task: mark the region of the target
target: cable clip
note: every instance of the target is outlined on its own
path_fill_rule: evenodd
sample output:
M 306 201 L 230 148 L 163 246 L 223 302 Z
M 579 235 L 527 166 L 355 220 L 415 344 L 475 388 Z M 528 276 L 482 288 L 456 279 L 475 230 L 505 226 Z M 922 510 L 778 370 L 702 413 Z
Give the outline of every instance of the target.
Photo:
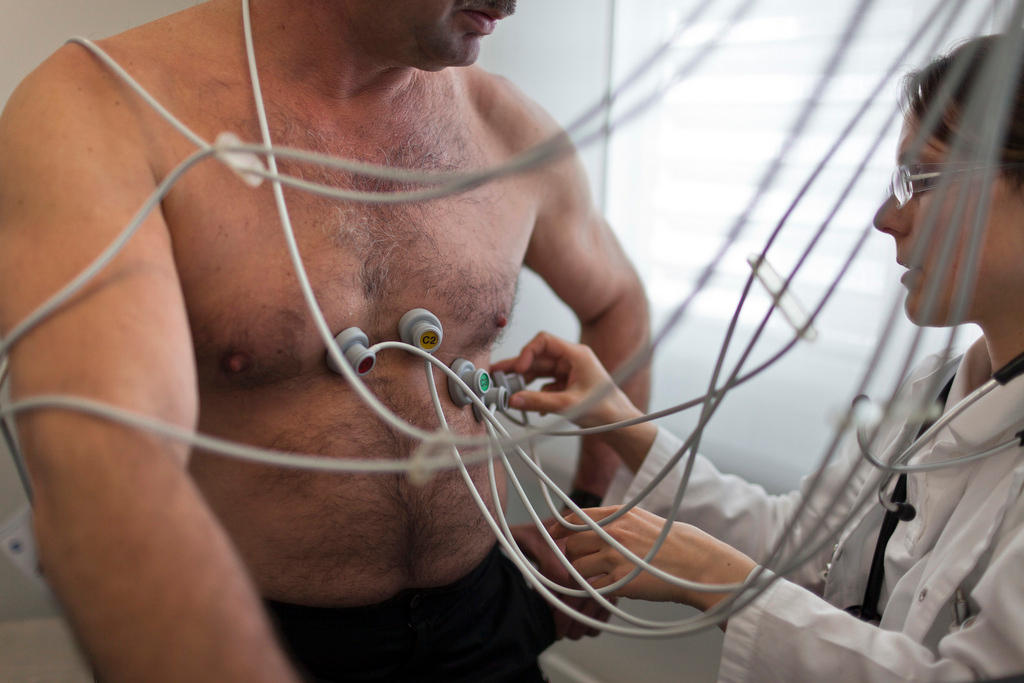
M 747 261 L 756 277 L 770 294 L 775 304 L 786 320 L 794 329 L 800 337 L 808 341 L 814 341 L 817 337 L 817 331 L 812 327 L 810 318 L 804 311 L 793 295 L 789 292 L 783 279 L 761 255 L 752 254 L 747 257 Z
M 236 147 L 243 144 L 239 137 L 233 133 L 225 131 L 219 134 L 214 142 L 217 149 L 216 157 L 234 171 L 247 186 L 254 188 L 259 187 L 265 179 L 260 175 L 250 171 L 268 172 L 264 163 L 258 155 L 252 152 L 230 151 L 221 148 Z
M 407 477 L 411 484 L 418 487 L 426 485 L 432 477 L 434 471 L 428 466 L 429 458 L 424 448 L 417 448 L 412 454 L 410 458 L 409 467 L 407 471 Z

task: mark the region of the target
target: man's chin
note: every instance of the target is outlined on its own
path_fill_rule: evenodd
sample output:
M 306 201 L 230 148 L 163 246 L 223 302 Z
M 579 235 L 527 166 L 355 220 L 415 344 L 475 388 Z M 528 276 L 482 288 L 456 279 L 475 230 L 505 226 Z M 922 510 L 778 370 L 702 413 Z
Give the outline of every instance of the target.
M 475 63 L 479 57 L 482 36 L 470 34 L 463 39 L 461 49 L 451 65 L 462 67 L 469 66 Z
M 480 36 L 467 36 L 461 40 L 459 45 L 445 51 L 441 54 L 434 55 L 424 60 L 422 64 L 417 65 L 420 70 L 436 72 L 449 67 L 463 67 L 472 65 L 478 60 L 480 49 Z

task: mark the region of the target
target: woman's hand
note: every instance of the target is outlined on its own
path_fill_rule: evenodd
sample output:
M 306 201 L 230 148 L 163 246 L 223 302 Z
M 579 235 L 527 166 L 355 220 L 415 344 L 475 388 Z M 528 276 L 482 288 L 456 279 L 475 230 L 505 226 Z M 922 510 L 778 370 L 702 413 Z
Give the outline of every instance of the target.
M 540 391 L 525 390 L 512 394 L 509 407 L 543 413 L 564 413 L 589 398 L 593 402 L 584 413 L 573 417 L 574 422 L 583 427 L 599 426 L 641 416 L 643 414 L 614 383 L 592 350 L 586 345 L 572 343 L 542 331 L 524 347 L 517 358 L 500 361 L 492 365 L 492 371 L 515 372 L 523 375 L 527 384 L 537 378 L 552 378 Z M 657 435 L 657 426 L 647 422 L 625 428 L 607 432 L 599 436 L 603 441 L 616 450 L 627 466 L 636 472 Z
M 562 413 L 577 405 L 596 391 L 603 390 L 604 396 L 583 414 L 573 419 L 576 424 L 586 427 L 606 424 L 638 416 L 642 414 L 614 383 L 594 353 L 588 346 L 569 342 L 546 332 L 541 332 L 524 347 L 517 358 L 500 361 L 492 365 L 492 371 L 516 372 L 524 376 L 527 383 L 539 378 L 552 378 L 540 391 L 519 391 L 510 398 L 510 407 L 544 413 Z
M 651 562 L 656 567 L 678 577 L 696 582 L 718 584 L 741 583 L 756 565 L 751 559 L 736 549 L 689 524 L 675 521 L 664 543 Z M 596 588 L 607 586 L 623 578 L 636 567 L 633 563 L 608 545 L 592 530 L 573 532 L 556 522 L 549 529 L 555 539 L 562 539 L 566 555 L 576 569 Z M 672 601 L 687 604 L 706 611 L 730 594 L 687 590 L 658 578 L 645 570 L 612 595 L 656 601 Z M 604 528 L 615 539 L 640 558 L 645 556 L 661 532 L 665 522 L 663 518 L 640 508 L 634 508 Z M 595 521 L 614 513 L 619 507 L 603 507 L 584 511 Z M 577 524 L 582 523 L 574 513 L 565 520 Z

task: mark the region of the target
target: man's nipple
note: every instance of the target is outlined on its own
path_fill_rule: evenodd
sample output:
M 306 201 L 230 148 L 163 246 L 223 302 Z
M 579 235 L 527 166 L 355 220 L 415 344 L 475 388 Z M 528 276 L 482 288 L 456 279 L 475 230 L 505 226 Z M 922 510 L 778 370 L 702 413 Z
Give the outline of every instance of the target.
M 502 328 L 506 327 L 508 323 L 508 319 L 506 315 L 499 313 L 496 317 L 495 321 L 497 328 Z
M 238 351 L 229 351 L 222 356 L 221 363 L 221 367 L 223 371 L 229 374 L 237 374 L 242 373 L 252 368 L 253 364 L 252 358 L 249 354 Z

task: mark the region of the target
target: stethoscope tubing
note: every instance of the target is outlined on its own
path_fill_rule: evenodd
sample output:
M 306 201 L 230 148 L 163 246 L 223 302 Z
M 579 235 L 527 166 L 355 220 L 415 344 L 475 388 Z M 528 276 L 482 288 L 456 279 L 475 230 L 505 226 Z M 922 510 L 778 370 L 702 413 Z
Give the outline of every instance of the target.
M 936 420 L 929 428 L 889 462 L 880 460 L 872 454 L 861 426 L 855 430 L 857 443 L 860 453 L 872 466 L 887 473 L 878 484 L 878 500 L 886 510 L 895 511 L 892 503 L 885 499 L 884 493 L 888 489 L 894 475 L 904 473 L 927 472 L 965 465 L 999 454 L 1013 447 L 1024 447 L 1024 429 L 1017 432 L 1010 438 L 982 451 L 941 461 L 911 465 L 905 464 L 926 446 L 932 443 L 942 429 L 998 386 L 1003 386 L 1024 372 L 1024 354 L 1021 354 L 994 374 L 992 378 L 974 390 Z

